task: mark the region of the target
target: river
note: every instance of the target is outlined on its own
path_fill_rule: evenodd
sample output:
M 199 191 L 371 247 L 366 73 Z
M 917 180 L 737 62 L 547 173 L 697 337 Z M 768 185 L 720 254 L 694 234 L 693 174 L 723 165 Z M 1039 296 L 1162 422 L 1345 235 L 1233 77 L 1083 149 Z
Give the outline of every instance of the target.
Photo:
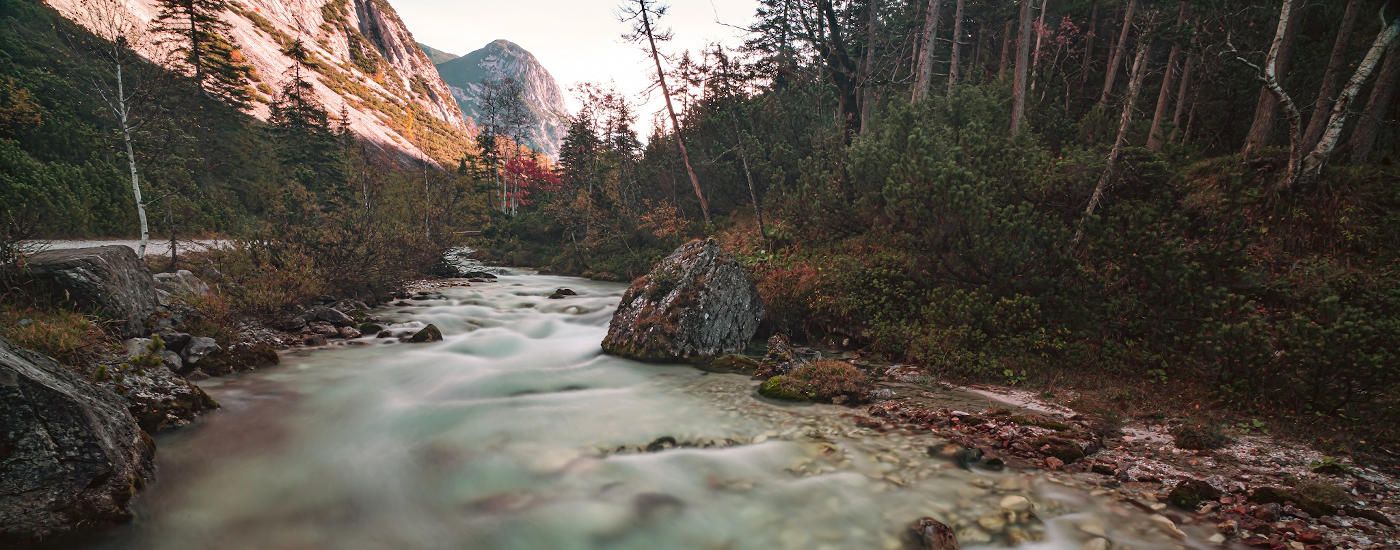
M 599 343 L 625 286 L 563 277 L 506 274 L 499 282 L 441 289 L 441 296 L 378 312 L 402 330 L 434 322 L 446 335 L 444 342 L 412 345 L 372 337 L 327 349 L 292 352 L 279 367 L 202 384 L 224 406 L 194 426 L 159 437 L 158 480 L 137 499 L 138 520 L 95 546 L 114 549 L 631 548 L 899 548 L 904 526 L 923 515 L 957 526 L 964 548 L 1070 549 L 1112 542 L 1112 548 L 1183 548 L 1142 511 L 1094 498 L 1035 473 L 967 471 L 926 455 L 931 436 L 874 432 L 851 421 L 860 410 L 832 406 L 779 404 L 754 397 L 754 383 L 742 376 L 706 373 L 690 367 L 642 364 L 601 354 Z M 558 287 L 572 288 L 581 295 L 557 301 L 545 297 Z M 1018 497 L 1029 499 L 1035 513 L 1024 512 Z M 700 447 L 669 448 L 671 440 Z

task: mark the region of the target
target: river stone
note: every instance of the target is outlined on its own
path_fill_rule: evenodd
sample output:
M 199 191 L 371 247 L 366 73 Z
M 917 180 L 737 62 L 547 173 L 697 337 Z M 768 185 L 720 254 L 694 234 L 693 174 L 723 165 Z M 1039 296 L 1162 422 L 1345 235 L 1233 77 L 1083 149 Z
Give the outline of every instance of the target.
M 222 348 L 213 338 L 205 337 L 192 337 L 190 341 L 183 351 L 182 357 L 185 364 L 192 365 L 196 365 L 205 357 L 221 352 Z
M 132 249 L 125 246 L 103 246 L 90 248 L 42 251 L 27 257 L 27 273 L 32 276 L 38 291 L 45 292 L 62 301 L 71 303 L 75 307 L 107 318 L 124 321 L 120 331 L 125 338 L 145 335 L 145 323 L 156 311 L 159 304 L 153 277 Z
M 79 529 L 106 526 L 130 520 L 128 501 L 152 474 L 153 442 L 139 427 L 120 396 L 92 384 L 43 355 L 17 348 L 0 338 L 0 480 L 0 547 L 26 544 Z
M 945 524 L 930 517 L 924 517 L 912 523 L 909 527 L 907 533 L 908 547 L 920 550 L 959 550 L 960 546 L 952 528 Z
M 309 322 L 313 322 L 317 321 L 329 323 L 337 327 L 355 326 L 355 322 L 351 317 L 337 309 L 325 306 L 315 306 L 306 311 L 303 317 Z
M 152 275 L 158 292 L 162 292 L 169 296 L 178 297 L 192 297 L 208 295 L 211 291 L 210 286 L 191 272 L 183 269 L 172 273 L 160 273 Z
M 741 351 L 753 337 L 764 311 L 755 284 L 743 268 L 712 239 L 689 242 L 662 260 L 650 273 L 634 281 L 623 297 L 612 319 L 602 346 L 607 353 L 645 361 L 663 361 L 704 359 Z
M 422 329 L 410 336 L 404 338 L 401 340 L 410 343 L 420 343 L 435 342 L 443 340 L 443 336 L 440 330 L 434 324 L 429 324 Z

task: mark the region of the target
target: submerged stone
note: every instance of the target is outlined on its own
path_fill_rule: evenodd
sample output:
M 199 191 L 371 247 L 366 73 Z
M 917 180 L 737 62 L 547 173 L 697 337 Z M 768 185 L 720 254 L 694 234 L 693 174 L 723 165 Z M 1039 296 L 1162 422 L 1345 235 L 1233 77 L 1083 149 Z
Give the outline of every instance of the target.
M 645 361 L 702 360 L 742 350 L 753 337 L 764 311 L 754 281 L 732 256 L 722 251 L 718 243 L 710 239 L 693 241 L 679 248 L 661 262 L 648 274 L 634 281 L 621 300 L 602 345 L 607 353 Z

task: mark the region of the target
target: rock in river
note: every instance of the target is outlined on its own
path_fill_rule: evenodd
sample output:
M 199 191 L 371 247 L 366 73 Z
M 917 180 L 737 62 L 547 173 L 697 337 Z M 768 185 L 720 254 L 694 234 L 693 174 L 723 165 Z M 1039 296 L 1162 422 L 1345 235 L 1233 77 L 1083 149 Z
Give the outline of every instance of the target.
M 110 525 L 130 519 L 128 501 L 152 474 L 153 442 L 138 426 L 121 397 L 95 386 L 45 356 L 13 347 L 9 342 L 0 339 L 0 412 L 0 484 L 0 547 L 30 543 L 79 529 Z
M 37 289 L 44 291 L 63 301 L 70 301 L 78 308 L 114 319 L 125 321 L 121 331 L 125 337 L 141 336 L 146 332 L 145 324 L 159 305 L 153 277 L 132 249 L 125 246 L 104 246 L 91 248 L 42 251 L 27 258 L 27 271 L 37 285 Z
M 716 240 L 694 240 L 682 246 L 662 261 L 648 274 L 636 280 L 626 292 L 610 324 L 603 348 L 608 353 L 645 361 L 693 360 L 710 358 L 742 350 L 754 335 L 763 313 L 763 308 L 754 282 L 733 257 L 722 251 Z

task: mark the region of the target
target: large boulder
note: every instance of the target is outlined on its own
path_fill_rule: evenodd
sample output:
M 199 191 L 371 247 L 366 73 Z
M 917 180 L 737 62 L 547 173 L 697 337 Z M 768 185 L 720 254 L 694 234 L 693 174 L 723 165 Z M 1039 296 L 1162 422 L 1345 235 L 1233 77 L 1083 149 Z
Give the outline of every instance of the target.
M 39 290 L 47 292 L 58 300 L 69 302 L 77 308 L 123 322 L 122 331 L 124 337 L 142 336 L 146 331 L 145 323 L 156 311 L 159 304 L 153 276 L 131 248 L 123 246 L 103 246 L 91 248 L 43 251 L 29 256 L 26 261 L 28 270 Z
M 645 361 L 701 360 L 741 351 L 754 336 L 763 313 L 763 307 L 754 282 L 733 257 L 722 251 L 718 243 L 712 239 L 693 241 L 682 246 L 663 260 L 648 274 L 634 281 L 621 300 L 602 345 L 605 352 Z
M 32 543 L 79 529 L 105 526 L 129 520 L 128 501 L 152 474 L 154 443 L 138 426 L 121 397 L 94 385 L 42 355 L 13 347 L 8 341 L 0 340 L 0 443 L 0 547 Z

